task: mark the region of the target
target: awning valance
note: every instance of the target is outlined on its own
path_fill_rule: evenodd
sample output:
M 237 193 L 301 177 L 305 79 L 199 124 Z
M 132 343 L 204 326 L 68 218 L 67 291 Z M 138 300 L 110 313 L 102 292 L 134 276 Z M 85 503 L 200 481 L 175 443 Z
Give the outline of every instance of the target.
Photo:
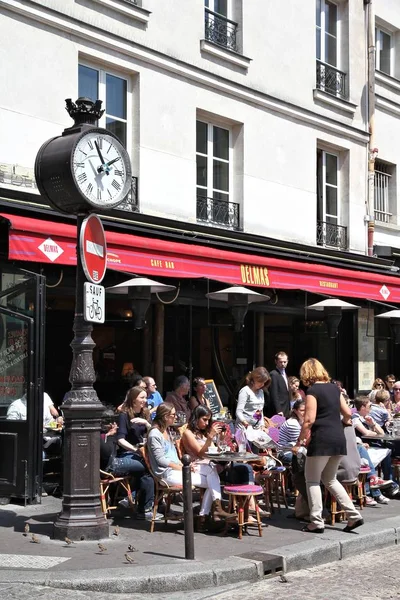
M 106 231 L 108 265 L 111 269 L 159 277 L 195 278 L 204 277 L 232 284 L 281 289 L 302 289 L 314 293 L 400 303 L 400 277 L 345 269 L 331 266 L 307 263 L 222 250 L 202 245 L 173 242 L 130 234 Z M 76 265 L 76 226 L 55 222 L 3 213 L 0 216 L 10 221 L 9 246 L 9 259 L 67 265 Z

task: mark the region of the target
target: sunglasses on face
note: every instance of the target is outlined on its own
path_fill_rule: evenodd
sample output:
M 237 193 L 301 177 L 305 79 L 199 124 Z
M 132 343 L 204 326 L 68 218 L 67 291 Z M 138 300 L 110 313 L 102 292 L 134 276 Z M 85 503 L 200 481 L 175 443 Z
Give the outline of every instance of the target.
M 400 388 L 393 388 L 395 392 L 399 392 L 400 390 Z

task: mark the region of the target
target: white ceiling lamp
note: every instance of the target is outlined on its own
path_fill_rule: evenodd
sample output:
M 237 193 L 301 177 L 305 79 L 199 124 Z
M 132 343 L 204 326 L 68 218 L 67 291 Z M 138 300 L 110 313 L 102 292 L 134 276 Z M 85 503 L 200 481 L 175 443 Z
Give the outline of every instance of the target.
M 331 339 L 336 338 L 338 334 L 338 328 L 342 318 L 342 310 L 352 310 L 359 309 L 360 307 L 337 298 L 333 298 L 331 299 L 327 299 L 306 307 L 308 309 L 320 311 L 324 312 L 326 322 L 328 330 L 328 334 Z
M 255 302 L 262 302 L 270 299 L 269 295 L 259 293 L 241 286 L 235 286 L 214 292 L 210 292 L 206 294 L 206 297 L 212 300 L 227 302 L 229 310 L 232 315 L 234 323 L 234 331 L 239 332 L 243 329 L 244 323 L 244 319 L 247 313 L 249 304 Z
M 150 302 L 152 293 L 161 293 L 176 290 L 175 286 L 160 283 L 150 279 L 142 277 L 137 277 L 108 288 L 107 291 L 113 294 L 123 295 L 127 295 L 130 300 L 134 316 L 134 326 L 136 329 L 140 329 L 144 327 L 146 323 L 146 315 Z

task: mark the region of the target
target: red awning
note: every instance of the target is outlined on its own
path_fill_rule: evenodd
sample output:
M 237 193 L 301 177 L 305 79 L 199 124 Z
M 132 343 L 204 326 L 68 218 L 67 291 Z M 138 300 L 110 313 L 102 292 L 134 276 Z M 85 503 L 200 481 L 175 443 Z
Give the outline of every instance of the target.
M 244 254 L 198 245 L 167 241 L 128 234 L 106 231 L 108 266 L 113 269 L 157 277 L 162 276 L 182 278 L 193 278 L 204 277 L 228 283 L 278 289 L 303 289 L 314 293 L 400 303 L 400 277 L 350 270 L 324 265 L 311 264 L 269 257 Z M 0 214 L 11 223 L 9 238 L 9 259 L 67 265 L 76 265 L 76 226 L 37 219 L 6 214 Z

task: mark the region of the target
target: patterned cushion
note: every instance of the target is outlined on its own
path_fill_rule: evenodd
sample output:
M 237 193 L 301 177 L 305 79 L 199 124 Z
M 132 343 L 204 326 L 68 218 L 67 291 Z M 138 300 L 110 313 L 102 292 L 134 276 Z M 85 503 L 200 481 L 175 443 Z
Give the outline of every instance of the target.
M 232 485 L 230 486 L 225 486 L 224 491 L 229 494 L 243 494 L 248 495 L 255 494 L 259 494 L 263 493 L 263 487 L 256 485 Z
M 362 466 L 361 468 L 360 466 L 360 473 L 370 473 L 371 471 L 370 467 L 366 466 Z

